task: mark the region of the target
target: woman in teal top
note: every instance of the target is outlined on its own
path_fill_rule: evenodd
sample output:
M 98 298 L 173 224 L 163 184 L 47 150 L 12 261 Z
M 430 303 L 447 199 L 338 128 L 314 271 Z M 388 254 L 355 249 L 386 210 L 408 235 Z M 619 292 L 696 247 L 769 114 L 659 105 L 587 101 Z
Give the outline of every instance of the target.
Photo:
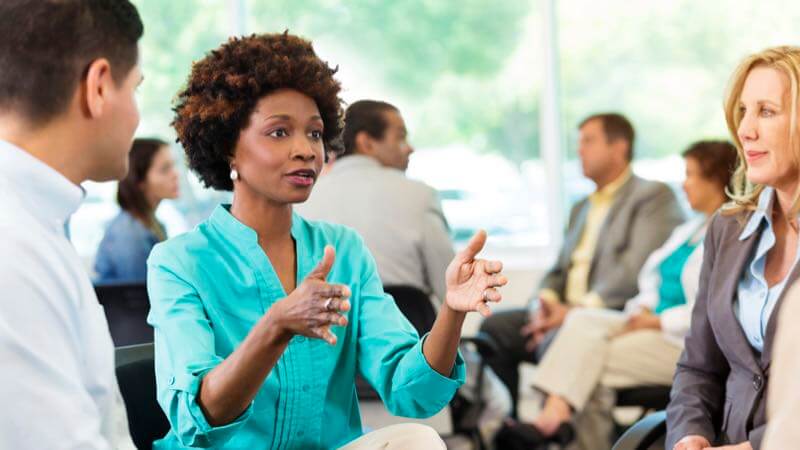
M 693 254 L 702 241 L 702 235 L 698 237 L 697 234 L 702 234 L 695 230 L 694 234 L 670 254 L 659 264 L 658 269 L 661 282 L 658 291 L 659 300 L 652 312 L 655 316 L 659 316 L 663 312 L 671 308 L 686 304 L 686 297 L 682 281 L 682 277 L 686 263 Z
M 496 288 L 506 283 L 499 262 L 475 259 L 487 236 L 481 231 L 451 263 L 447 275 L 448 296 L 430 333 L 421 338 L 384 293 L 372 258 L 359 236 L 343 226 L 307 221 L 292 212 L 292 204 L 306 200 L 322 167 L 323 149 L 340 133 L 339 85 L 327 64 L 318 59 L 308 41 L 285 33 L 232 39 L 194 65 L 185 90 L 179 94 L 174 125 L 191 167 L 208 187 L 234 191 L 233 204 L 220 206 L 193 231 L 156 245 L 148 261 L 148 286 L 152 308 L 148 320 L 155 330 L 157 395 L 172 427 L 155 448 L 240 448 L 299 449 L 338 448 L 363 434 L 354 383 L 357 372 L 370 382 L 393 414 L 412 417 L 429 417 L 445 406 L 463 381 L 466 367 L 456 351 L 466 311 L 489 312 L 486 302 L 501 300 Z M 438 437 L 425 436 L 419 443 L 427 448 L 444 447 Z

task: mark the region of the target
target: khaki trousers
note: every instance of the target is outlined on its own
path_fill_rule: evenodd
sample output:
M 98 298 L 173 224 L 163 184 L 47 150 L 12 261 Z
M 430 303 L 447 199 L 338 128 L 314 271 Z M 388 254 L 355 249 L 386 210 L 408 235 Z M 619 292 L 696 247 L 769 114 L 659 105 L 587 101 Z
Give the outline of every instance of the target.
M 391 425 L 371 432 L 340 448 L 341 450 L 447 450 L 444 442 L 433 428 L 420 424 L 411 423 Z
M 614 389 L 644 385 L 670 385 L 682 348 L 669 340 L 658 330 L 644 330 L 613 336 L 626 323 L 626 316 L 618 311 L 586 308 L 570 312 L 563 326 L 537 368 L 533 385 L 544 393 L 562 396 L 576 412 L 576 425 L 579 447 L 588 450 L 597 450 L 610 447 L 610 438 L 613 427 L 612 411 L 616 402 Z

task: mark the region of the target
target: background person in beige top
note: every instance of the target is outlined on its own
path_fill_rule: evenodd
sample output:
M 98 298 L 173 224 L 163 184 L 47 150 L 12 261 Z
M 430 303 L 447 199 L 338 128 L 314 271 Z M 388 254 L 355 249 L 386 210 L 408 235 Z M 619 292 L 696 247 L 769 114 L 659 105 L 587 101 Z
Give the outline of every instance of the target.
M 537 362 L 540 358 L 571 307 L 588 307 L 621 309 L 627 300 L 638 294 L 637 275 L 650 253 L 663 244 L 676 226 L 683 222 L 683 214 L 672 190 L 663 183 L 645 180 L 633 174 L 630 167 L 633 154 L 634 130 L 631 124 L 623 115 L 613 113 L 591 115 L 579 124 L 579 153 L 584 175 L 597 185 L 597 191 L 573 205 L 562 248 L 554 265 L 544 278 L 536 298 L 541 305 L 534 319 L 529 311 L 520 309 L 497 313 L 483 322 L 481 330 L 489 334 L 501 348 L 500 356 L 491 360 L 491 367 L 506 384 L 512 396 L 514 416 L 516 415 L 519 381 L 518 366 L 522 361 Z
M 768 389 L 768 400 L 767 404 L 768 416 L 767 428 L 764 440 L 764 450 L 782 450 L 800 448 L 800 427 L 798 423 L 800 416 L 800 353 L 798 349 L 800 345 L 800 329 L 797 325 L 797 319 L 800 315 L 800 284 L 795 284 L 788 293 L 778 319 L 778 325 L 771 371 L 772 375 L 771 384 Z

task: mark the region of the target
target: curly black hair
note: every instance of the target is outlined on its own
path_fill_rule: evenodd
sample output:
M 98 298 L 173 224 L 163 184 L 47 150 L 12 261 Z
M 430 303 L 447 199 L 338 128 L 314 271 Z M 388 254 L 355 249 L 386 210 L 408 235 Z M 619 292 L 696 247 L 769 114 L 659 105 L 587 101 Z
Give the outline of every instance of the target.
M 233 184 L 229 177 L 231 157 L 241 130 L 247 126 L 249 118 L 257 102 L 265 96 L 281 88 L 294 89 L 312 98 L 316 103 L 324 124 L 323 141 L 326 149 L 336 148 L 336 140 L 340 137 L 342 126 L 342 102 L 339 96 L 341 85 L 334 77 L 338 68 L 332 68 L 315 54 L 310 41 L 285 32 L 276 34 L 264 34 L 233 38 L 194 63 L 185 88 L 178 92 L 172 125 L 177 133 L 177 142 L 181 143 L 186 153 L 189 166 L 206 186 L 219 190 L 233 190 Z

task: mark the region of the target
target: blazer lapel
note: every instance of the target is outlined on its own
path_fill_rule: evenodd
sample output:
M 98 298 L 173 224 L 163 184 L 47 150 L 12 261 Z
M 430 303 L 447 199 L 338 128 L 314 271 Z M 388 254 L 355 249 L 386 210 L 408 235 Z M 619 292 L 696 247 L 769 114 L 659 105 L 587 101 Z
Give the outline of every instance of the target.
M 638 179 L 634 174 L 631 174 L 629 179 L 619 188 L 614 198 L 611 206 L 601 226 L 598 236 L 598 244 L 608 235 L 612 223 L 615 217 L 620 211 L 629 194 L 633 191 Z M 598 245 L 594 252 L 592 259 L 589 276 L 589 280 L 591 280 L 599 257 L 599 251 L 600 245 Z M 628 234 L 628 230 L 622 231 L 626 237 Z M 626 222 L 625 227 L 629 226 Z
M 720 315 L 723 325 L 719 327 L 717 332 L 726 336 L 722 341 L 732 343 L 732 350 L 751 366 L 754 371 L 759 371 L 760 369 L 755 352 L 748 340 L 734 310 L 736 302 L 738 285 L 744 270 L 749 270 L 748 264 L 755 245 L 760 238 L 761 232 L 755 232 L 743 241 L 739 241 L 739 233 L 733 233 L 728 242 L 721 245 L 729 251 L 717 256 L 717 261 L 722 267 L 717 271 L 718 277 L 724 277 L 721 282 L 715 283 L 720 289 L 720 294 L 716 298 L 720 299 L 716 307 L 720 309 Z
M 562 253 L 567 259 L 564 263 L 564 267 L 569 267 L 571 262 L 572 255 L 580 240 L 583 234 L 589 209 L 592 205 L 587 197 L 583 202 L 576 214 L 574 222 L 565 239 L 565 248 Z

